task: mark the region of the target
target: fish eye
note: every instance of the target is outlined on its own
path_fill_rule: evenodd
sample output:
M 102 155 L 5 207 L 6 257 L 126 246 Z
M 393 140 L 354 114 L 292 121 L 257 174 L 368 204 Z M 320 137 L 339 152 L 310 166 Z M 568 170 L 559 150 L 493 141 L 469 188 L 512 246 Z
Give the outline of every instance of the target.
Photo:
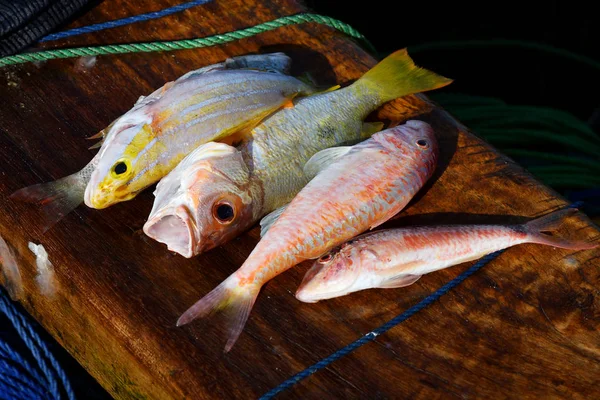
M 234 219 L 235 215 L 233 207 L 229 203 L 223 202 L 219 202 L 214 205 L 213 210 L 213 214 L 216 219 L 221 223 L 230 223 Z
M 121 176 L 125 174 L 129 171 L 129 166 L 127 162 L 123 160 L 120 160 L 113 166 L 112 171 L 113 176 L 117 177 Z
M 428 141 L 424 139 L 418 139 L 416 143 L 419 147 L 424 148 L 428 148 Z
M 318 262 L 324 264 L 328 262 L 333 258 L 331 253 L 329 253 L 319 258 Z

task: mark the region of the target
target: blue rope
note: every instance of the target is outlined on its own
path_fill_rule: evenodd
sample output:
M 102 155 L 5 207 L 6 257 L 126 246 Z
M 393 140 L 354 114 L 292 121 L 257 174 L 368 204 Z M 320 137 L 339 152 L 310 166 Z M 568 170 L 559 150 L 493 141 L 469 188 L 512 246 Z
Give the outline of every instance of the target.
M 208 3 L 213 0 L 194 0 L 189 2 L 188 2 L 164 9 L 158 11 L 141 14 L 125 18 L 86 26 L 72 29 L 48 35 L 39 41 L 43 42 L 61 39 L 68 37 L 94 32 L 140 22 L 156 19 L 180 12 L 190 8 Z
M 437 300 L 449 291 L 461 283 L 474 273 L 501 254 L 505 250 L 501 250 L 485 256 L 473 266 L 454 279 L 449 282 L 427 297 L 401 314 L 352 343 L 346 346 L 290 378 L 279 385 L 262 396 L 259 400 L 269 400 L 279 393 L 291 387 L 314 373 L 355 350 L 363 345 L 372 341 L 378 336 L 411 317 Z
M 9 384 L 15 386 L 21 394 L 28 393 L 30 398 L 32 393 L 35 394 L 35 398 L 41 398 L 45 397 L 44 392 L 36 382 L 31 380 L 18 366 L 11 365 L 4 359 L 0 357 L 0 370 L 3 371 L 3 375 L 0 379 L 0 384 L 4 385 Z
M 0 399 L 3 400 L 26 400 L 22 395 L 22 394 L 17 391 L 15 391 L 15 389 L 13 385 L 9 383 L 5 383 L 2 381 L 0 381 Z M 36 399 L 40 397 L 32 397 L 32 399 Z
M 316 372 L 348 354 L 365 344 L 373 341 L 378 336 L 382 334 L 411 317 L 436 301 L 445 294 L 457 286 L 473 274 L 503 253 L 506 250 L 500 250 L 482 257 L 477 263 L 421 301 L 407 310 L 376 329 L 368 333 L 354 342 L 346 346 L 297 374 L 285 381 L 262 396 L 259 400 L 269 400 L 281 392 L 293 386 Z M 580 202 L 576 202 L 569 206 L 571 208 L 579 208 L 584 203 Z
M 22 368 L 28 372 L 35 381 L 44 383 L 45 379 L 41 377 L 36 369 L 31 366 L 27 360 L 22 357 L 20 353 L 15 350 L 7 343 L 0 341 L 0 360 L 9 360 Z
M 0 338 L 0 393 L 11 393 L 11 399 L 20 397 L 13 395 L 14 390 L 26 399 L 48 398 L 57 400 L 63 398 L 59 384 L 69 400 L 74 400 L 75 396 L 70 383 L 64 371 L 45 343 L 35 331 L 31 324 L 27 319 L 10 301 L 4 288 L 0 287 L 0 312 L 6 315 L 23 342 L 30 351 L 37 364 L 37 368 L 33 367 L 21 354 Z M 43 375 L 38 374 L 39 369 Z M 16 368 L 10 368 L 11 364 Z
M 26 360 L 22 358 L 21 354 L 14 349 L 7 343 L 0 342 L 0 371 L 2 372 L 0 376 L 0 384 L 15 383 L 24 385 L 26 388 L 21 387 L 20 393 L 24 394 L 28 394 L 28 397 L 32 397 L 32 393 L 36 395 L 35 398 L 45 398 L 46 389 L 40 384 L 46 381 L 41 378 L 37 372 Z

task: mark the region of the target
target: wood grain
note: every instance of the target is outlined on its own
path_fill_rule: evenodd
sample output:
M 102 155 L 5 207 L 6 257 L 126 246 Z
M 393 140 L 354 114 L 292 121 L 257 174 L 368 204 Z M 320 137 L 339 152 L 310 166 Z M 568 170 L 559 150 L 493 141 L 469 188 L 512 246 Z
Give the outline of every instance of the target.
M 377 62 L 356 43 L 328 27 L 309 24 L 283 28 L 222 46 L 186 51 L 98 57 L 96 65 L 87 69 L 74 59 L 4 68 L 0 72 L 0 235 L 15 248 L 25 286 L 23 305 L 115 398 L 256 398 L 287 378 L 384 323 L 468 268 L 469 263 L 426 275 L 413 286 L 395 290 L 370 290 L 315 304 L 300 303 L 292 296 L 308 265 L 300 265 L 268 283 L 260 295 L 244 331 L 230 354 L 222 354 L 223 334 L 215 318 L 176 329 L 177 316 L 241 265 L 259 239 L 257 228 L 223 246 L 190 261 L 172 254 L 140 232 L 154 200 L 149 190 L 129 202 L 100 211 L 81 207 L 43 235 L 36 207 L 8 200 L 10 193 L 26 185 L 52 180 L 79 170 L 92 158 L 87 138 L 133 106 L 138 97 L 189 71 L 240 54 L 281 50 L 293 57 L 296 72 L 310 71 L 323 85 L 353 81 Z M 436 303 L 379 338 L 285 392 L 283 398 L 592 398 L 600 396 L 598 387 L 600 372 L 600 251 L 571 252 L 537 245 L 522 245 L 511 249 Z M 372 117 L 394 122 L 417 117 L 434 124 L 441 146 L 440 166 L 431 182 L 397 218 L 382 227 L 413 224 L 521 222 L 564 206 L 567 202 L 423 97 L 414 96 L 388 104 Z M 215 1 L 166 18 L 45 44 L 58 47 L 200 37 L 234 30 L 306 10 L 293 0 L 253 1 Z M 106 0 L 72 26 L 84 25 L 165 8 L 176 1 L 142 1 Z M 60 290 L 55 298 L 44 298 L 35 285 L 35 263 L 27 242 L 43 243 L 53 261 Z M 598 240 L 599 232 L 583 214 L 569 219 L 559 233 L 570 238 Z

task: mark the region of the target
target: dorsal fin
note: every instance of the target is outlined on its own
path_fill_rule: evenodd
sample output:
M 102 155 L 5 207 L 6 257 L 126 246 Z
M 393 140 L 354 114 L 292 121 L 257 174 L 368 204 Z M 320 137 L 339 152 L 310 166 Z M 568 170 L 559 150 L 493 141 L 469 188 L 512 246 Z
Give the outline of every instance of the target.
M 318 152 L 311 157 L 307 162 L 303 168 L 305 176 L 309 179 L 313 179 L 318 173 L 349 152 L 352 147 L 350 146 L 340 146 L 326 149 Z

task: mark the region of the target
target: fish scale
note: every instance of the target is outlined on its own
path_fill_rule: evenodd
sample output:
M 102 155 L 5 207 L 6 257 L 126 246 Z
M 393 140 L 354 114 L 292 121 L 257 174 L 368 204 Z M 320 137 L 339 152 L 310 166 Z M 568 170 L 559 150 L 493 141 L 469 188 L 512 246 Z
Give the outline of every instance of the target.
M 565 240 L 543 233 L 557 228 L 564 218 L 575 213 L 574 208 L 555 212 L 522 225 L 459 225 L 399 228 L 372 232 L 355 238 L 316 262 L 306 274 L 296 293 L 296 297 L 301 301 L 312 302 L 345 295 L 356 291 L 374 288 L 396 288 L 410 285 L 419 279 L 421 275 L 479 258 L 490 253 L 524 243 L 533 243 L 574 250 L 582 250 L 594 248 L 597 244 L 580 241 Z
M 85 201 L 88 206 L 95 208 L 104 208 L 117 202 L 130 199 L 143 189 L 166 175 L 187 155 L 201 144 L 226 137 L 234 133 L 246 130 L 297 95 L 311 93 L 312 89 L 296 79 L 287 75 L 245 70 L 227 70 L 203 74 L 185 80 L 186 84 L 179 86 L 176 82 L 145 107 L 127 112 L 109 132 L 101 149 L 102 156 L 86 188 Z M 111 169 L 123 159 L 129 160 L 131 171 L 121 177 L 114 175 Z M 192 102 L 208 104 L 203 108 L 190 110 L 189 106 Z M 117 129 L 123 125 L 132 127 L 124 130 Z M 180 104 L 185 92 L 184 104 Z M 193 83 L 193 90 L 188 87 Z
M 295 100 L 293 107 L 284 108 L 271 115 L 254 128 L 249 136 L 235 149 L 231 148 L 228 163 L 218 162 L 221 175 L 214 174 L 207 180 L 194 182 L 174 196 L 168 197 L 161 194 L 163 186 L 159 182 L 155 204 L 143 230 L 147 235 L 167 245 L 169 249 L 187 257 L 194 256 L 224 243 L 248 229 L 262 217 L 288 204 L 313 176 L 304 172 L 304 165 L 317 152 L 332 147 L 354 144 L 369 137 L 383 127 L 382 123 L 364 124 L 364 118 L 381 104 L 398 97 L 447 85 L 450 80 L 416 66 L 404 49 L 389 56 L 349 86 Z M 232 187 L 225 177 L 243 170 L 247 176 L 247 180 Z M 186 168 L 177 167 L 167 179 L 172 182 L 187 175 Z M 221 208 L 232 217 L 224 222 L 215 211 Z M 194 152 L 200 162 L 208 161 L 203 154 Z M 252 198 L 251 202 L 241 201 L 241 195 Z
M 347 240 L 387 220 L 404 207 L 431 176 L 435 167 L 438 153 L 437 143 L 431 126 L 421 121 L 408 121 L 407 123 L 375 134 L 370 139 L 349 148 L 328 149 L 312 157 L 304 168 L 310 168 L 311 163 L 320 163 L 330 157 L 328 162 L 320 166 L 318 174 L 299 192 L 266 232 L 243 265 L 220 285 L 184 313 L 177 324 L 185 324 L 195 317 L 209 314 L 212 310 L 226 307 L 232 311 L 229 321 L 229 337 L 226 350 L 230 349 L 238 336 L 260 289 L 266 282 L 304 260 L 318 257 Z M 418 174 L 412 171 L 425 171 Z M 387 201 L 387 196 L 394 201 Z
M 454 226 L 426 227 L 394 231 L 366 237 L 362 243 L 367 247 L 377 243 L 377 254 L 381 251 L 391 254 L 409 253 L 424 259 L 450 260 L 455 257 L 459 257 L 469 254 L 482 255 L 490 253 L 496 250 L 522 243 L 527 240 L 527 235 L 509 226 L 491 226 L 483 225 L 474 227 Z M 372 264 L 378 269 L 386 269 L 385 263 Z
M 201 144 L 215 140 L 233 140 L 226 137 L 248 130 L 270 114 L 291 101 L 293 97 L 312 94 L 315 90 L 297 79 L 282 73 L 288 71 L 291 59 L 282 53 L 236 57 L 186 74 L 173 82 L 169 82 L 146 97 L 140 97 L 133 107 L 93 138 L 99 138 L 103 141 L 95 158 L 81 171 L 53 182 L 31 186 L 13 193 L 12 198 L 27 202 L 40 204 L 46 216 L 46 230 L 84 201 L 91 208 L 103 208 L 135 197 L 139 192 L 158 181 L 168 173 L 188 154 Z

